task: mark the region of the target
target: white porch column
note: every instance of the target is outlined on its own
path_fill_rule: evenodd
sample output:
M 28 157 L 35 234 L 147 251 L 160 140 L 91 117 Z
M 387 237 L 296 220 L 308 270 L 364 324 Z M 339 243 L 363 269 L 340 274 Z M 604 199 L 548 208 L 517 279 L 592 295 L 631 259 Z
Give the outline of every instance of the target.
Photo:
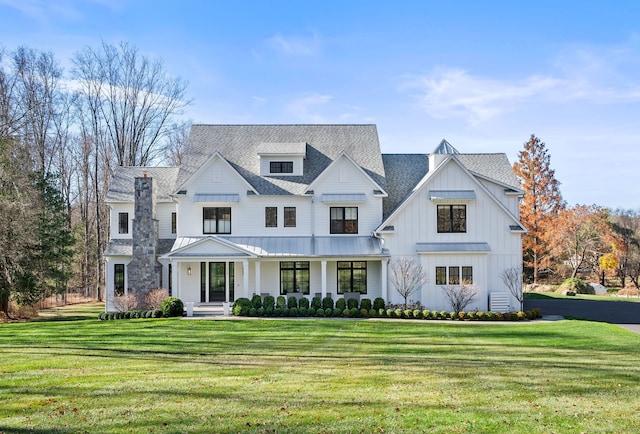
M 256 295 L 261 295 L 261 288 L 260 284 L 261 272 L 260 265 L 261 267 L 261 263 L 258 259 L 254 264 L 255 264 L 255 291 Z
M 322 259 L 321 264 L 321 288 L 322 298 L 324 299 L 327 295 L 327 286 L 326 284 L 327 280 L 326 275 L 327 261 Z
M 171 284 L 172 288 L 172 295 L 179 298 L 180 294 L 179 285 L 178 286 L 179 278 L 178 278 L 180 267 L 180 263 L 176 262 L 171 262 L 172 272 Z
M 388 258 L 387 260 L 386 258 L 381 260 L 381 275 L 382 293 L 381 297 L 385 300 L 385 304 L 389 302 L 388 295 L 387 268 L 388 264 Z
M 227 261 L 224 268 L 225 270 L 225 301 L 229 301 L 230 290 L 229 289 L 229 280 L 230 272 L 229 267 L 230 269 L 230 263 Z
M 243 267 L 243 283 L 244 287 L 243 291 L 244 297 L 249 298 L 249 265 L 248 260 L 244 260 L 242 261 Z

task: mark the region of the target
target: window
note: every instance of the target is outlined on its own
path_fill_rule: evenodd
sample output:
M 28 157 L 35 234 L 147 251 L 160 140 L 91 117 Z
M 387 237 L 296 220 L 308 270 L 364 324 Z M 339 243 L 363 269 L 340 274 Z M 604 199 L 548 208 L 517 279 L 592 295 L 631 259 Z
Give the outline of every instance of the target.
M 172 296 L 172 279 L 173 275 L 172 268 L 172 264 L 168 264 L 168 282 L 167 286 L 168 290 L 168 296 Z
M 114 264 L 114 295 L 119 296 L 124 295 L 125 291 L 125 264 Z
M 437 205 L 437 233 L 466 233 L 466 205 Z
M 366 261 L 339 261 L 337 264 L 338 294 L 343 294 L 346 292 L 359 292 L 363 294 L 367 293 Z
M 330 234 L 358 234 L 358 207 L 330 207 Z
M 176 234 L 177 232 L 177 214 L 176 212 L 172 212 L 171 215 L 171 232 L 172 234 Z
M 439 266 L 437 267 L 436 268 L 436 285 L 445 285 L 447 281 L 446 276 L 446 267 Z
M 284 207 L 284 227 L 296 227 L 296 208 L 294 207 Z
M 265 207 L 265 227 L 277 227 L 277 207 Z
M 203 210 L 203 234 L 231 234 L 231 207 L 205 207 Z
M 128 213 L 124 212 L 126 213 L 119 213 L 118 224 L 118 233 L 121 234 L 128 234 L 129 232 L 129 222 Z
M 270 162 L 270 173 L 293 173 L 293 162 L 291 161 L 287 161 L 279 162 L 274 161 Z
M 436 266 L 436 285 L 460 285 L 461 283 L 467 285 L 473 284 L 473 271 L 471 266 L 451 266 L 447 267 L 441 266 Z M 446 274 L 448 269 L 448 275 Z M 459 273 L 462 272 L 462 275 Z
M 310 279 L 309 266 L 309 261 L 288 261 L 284 262 L 280 262 L 280 293 L 286 295 L 287 293 L 298 292 L 305 294 L 309 294 L 309 283 Z

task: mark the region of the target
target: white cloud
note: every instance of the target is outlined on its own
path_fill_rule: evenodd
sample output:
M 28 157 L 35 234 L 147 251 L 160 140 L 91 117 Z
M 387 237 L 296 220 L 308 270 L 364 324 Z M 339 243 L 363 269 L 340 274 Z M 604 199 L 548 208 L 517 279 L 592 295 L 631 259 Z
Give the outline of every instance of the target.
M 552 61 L 554 73 L 534 74 L 518 79 L 505 79 L 477 76 L 458 68 L 437 68 L 428 74 L 406 78 L 400 87 L 401 91 L 413 92 L 418 105 L 430 116 L 437 119 L 461 118 L 471 125 L 476 126 L 490 119 L 521 109 L 530 104 L 562 104 L 578 101 L 586 101 L 592 104 L 610 104 L 640 102 L 640 80 L 638 76 L 640 48 L 635 38 L 632 42 L 620 47 L 599 48 L 587 47 L 574 47 L 565 49 Z
M 290 56 L 309 56 L 317 54 L 321 47 L 321 42 L 320 38 L 316 32 L 312 32 L 310 36 L 283 36 L 282 34 L 278 33 L 267 39 L 267 45 L 274 49 L 277 52 L 283 55 Z
M 319 110 L 325 107 L 333 98 L 332 96 L 315 93 L 310 93 L 294 100 L 286 106 L 286 112 L 291 115 L 305 122 L 316 123 L 326 123 L 327 121 L 325 117 L 319 113 Z

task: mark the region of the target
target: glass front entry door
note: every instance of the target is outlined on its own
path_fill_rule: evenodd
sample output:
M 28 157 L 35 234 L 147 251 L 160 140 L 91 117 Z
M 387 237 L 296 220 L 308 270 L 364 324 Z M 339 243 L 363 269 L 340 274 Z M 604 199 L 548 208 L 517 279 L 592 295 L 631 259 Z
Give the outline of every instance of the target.
M 227 301 L 227 275 L 228 277 L 229 300 L 234 301 L 234 262 L 201 262 L 201 303 L 222 302 Z

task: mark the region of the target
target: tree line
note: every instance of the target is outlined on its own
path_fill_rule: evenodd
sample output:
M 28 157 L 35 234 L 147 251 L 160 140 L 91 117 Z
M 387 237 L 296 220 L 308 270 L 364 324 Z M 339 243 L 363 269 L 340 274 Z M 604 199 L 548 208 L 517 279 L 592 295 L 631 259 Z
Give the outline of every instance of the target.
M 173 77 L 164 70 L 162 61 L 141 54 L 134 45 L 124 42 L 114 45 L 103 42 L 99 46 L 80 49 L 73 56 L 69 70 L 65 71 L 52 53 L 22 46 L 12 51 L 0 49 L 0 229 L 0 310 L 8 314 L 9 299 L 30 305 L 50 294 L 63 293 L 69 288 L 100 300 L 104 273 L 102 256 L 108 239 L 108 208 L 103 202 L 116 166 L 145 166 L 163 163 L 171 165 L 179 164 L 189 125 L 179 119 L 189 102 L 186 96 L 187 83 L 179 77 Z
M 599 280 L 603 286 L 609 280 L 623 288 L 630 282 L 640 290 L 640 211 L 629 209 L 610 209 L 596 205 L 578 205 L 570 206 L 563 200 L 560 190 L 560 185 L 551 166 L 549 152 L 544 142 L 533 134 L 518 155 L 518 161 L 514 163 L 513 170 L 520 179 L 525 195 L 520 204 L 520 218 L 528 231 L 523 238 L 524 277 L 527 282 L 537 283 L 541 280 L 550 281 L 572 277 Z

